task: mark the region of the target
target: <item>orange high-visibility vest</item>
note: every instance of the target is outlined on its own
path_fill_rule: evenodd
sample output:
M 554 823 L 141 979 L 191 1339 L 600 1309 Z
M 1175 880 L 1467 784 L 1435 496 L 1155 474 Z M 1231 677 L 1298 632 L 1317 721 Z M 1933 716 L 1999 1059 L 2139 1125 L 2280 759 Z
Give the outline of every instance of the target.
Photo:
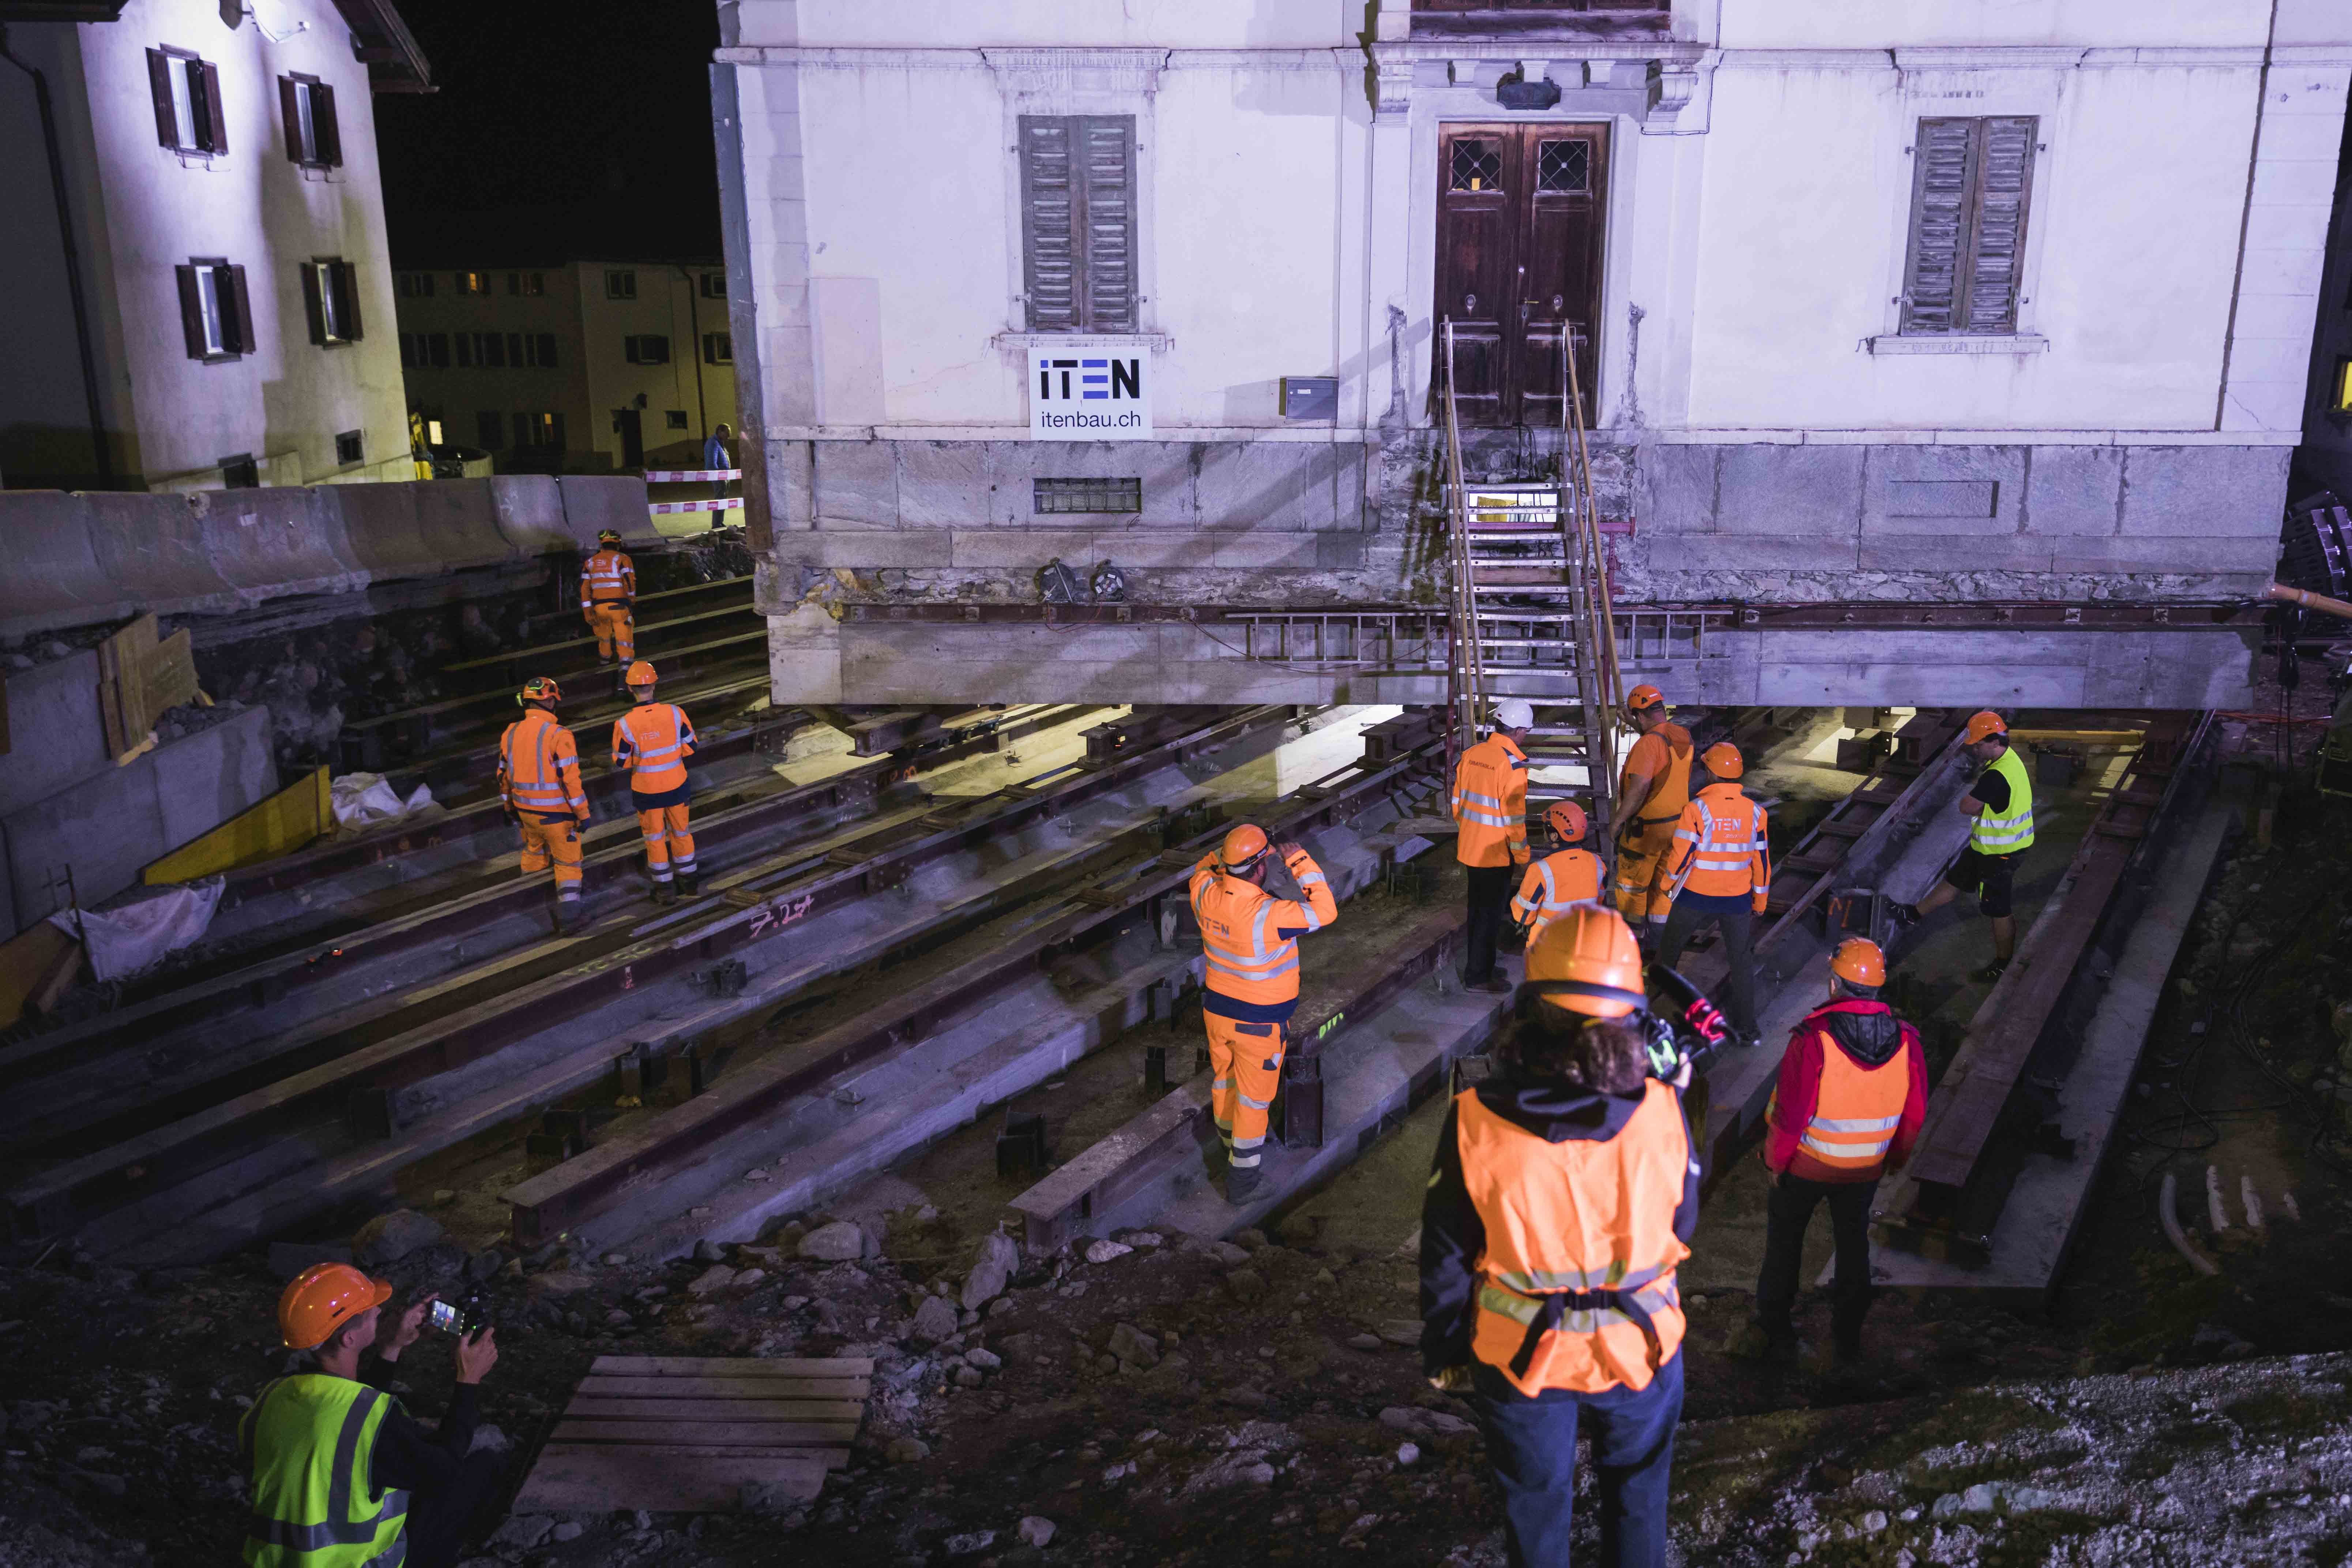
M 1520 862 L 1526 857 L 1526 802 L 1528 758 L 1506 735 L 1497 732 L 1465 752 L 1458 763 L 1451 800 L 1452 814 L 1460 826 L 1456 858 L 1463 866 L 1500 867 Z
M 1689 781 L 1694 752 L 1692 739 L 1685 727 L 1666 722 L 1650 733 L 1637 738 L 1629 752 L 1621 776 L 1619 800 L 1632 799 L 1632 777 L 1638 772 L 1657 779 L 1656 787 L 1642 806 L 1638 825 L 1655 826 L 1676 819 L 1690 798 Z
M 1213 855 L 1202 859 L 1188 883 L 1192 905 L 1202 935 L 1206 966 L 1206 988 L 1213 994 L 1258 1006 L 1295 1002 L 1299 993 L 1299 959 L 1296 939 L 1279 937 L 1281 929 L 1316 931 L 1336 920 L 1337 909 L 1325 876 L 1303 853 L 1290 862 L 1295 878 L 1308 899 L 1306 903 L 1278 899 L 1242 878 L 1219 874 Z
M 1599 900 L 1602 866 L 1596 856 L 1580 848 L 1558 851 L 1529 867 L 1511 907 L 1516 916 L 1528 924 L 1530 942 L 1574 902 Z
M 630 556 L 617 549 L 604 548 L 592 554 L 584 563 L 581 579 L 581 604 L 584 610 L 593 604 L 621 601 L 634 596 L 636 590 L 633 562 Z
M 1726 897 L 1747 895 L 1768 887 L 1770 879 L 1767 817 L 1761 806 L 1743 795 L 1738 783 L 1725 782 L 1706 786 L 1685 806 L 1674 835 L 1676 847 L 1671 890 L 1675 896 L 1685 890 L 1705 896 Z
M 656 795 L 675 789 L 687 782 L 686 758 L 694 752 L 697 737 L 684 711 L 674 704 L 656 701 L 638 705 L 614 722 L 611 752 L 614 767 L 631 767 L 633 792 Z
M 1822 1068 L 1816 1108 L 1799 1142 L 1803 1153 L 1845 1178 L 1864 1179 L 1877 1173 L 1884 1165 L 1907 1100 L 1910 1082 L 1909 1054 L 1914 1047 L 1909 1038 L 1885 1062 L 1871 1068 L 1857 1061 L 1830 1036 L 1822 1044 Z M 1769 1123 L 1777 1113 L 1777 1088 L 1766 1116 Z
M 551 816 L 584 815 L 587 805 L 579 773 L 576 744 L 572 733 L 545 710 L 533 709 L 504 731 L 500 743 L 500 788 L 512 808 Z
M 1689 1141 L 1675 1093 L 1668 1085 L 1650 1079 L 1643 1103 L 1612 1140 L 1549 1142 L 1486 1109 L 1473 1089 L 1456 1097 L 1456 1137 L 1465 1187 L 1485 1227 L 1472 1352 L 1531 1397 L 1550 1387 L 1593 1394 L 1615 1386 L 1645 1388 L 1685 1336 L 1674 1269 L 1690 1253 L 1672 1229 L 1692 1163 Z

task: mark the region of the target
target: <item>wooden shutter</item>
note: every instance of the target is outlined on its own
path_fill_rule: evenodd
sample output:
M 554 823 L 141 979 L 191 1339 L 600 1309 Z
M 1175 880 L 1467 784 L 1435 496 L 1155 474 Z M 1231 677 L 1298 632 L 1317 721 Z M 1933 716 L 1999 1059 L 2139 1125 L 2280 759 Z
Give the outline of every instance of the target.
M 551 333 L 537 334 L 537 361 L 539 368 L 556 368 L 558 363 L 555 334 Z
M 325 302 L 321 296 L 320 269 L 316 263 L 307 261 L 299 265 L 310 342 L 323 345 L 327 341 L 325 312 Z
M 1023 115 L 1019 117 L 1027 329 L 1034 332 L 1080 331 L 1081 257 L 1075 242 L 1080 197 L 1071 149 L 1073 118 Z
M 196 268 L 192 265 L 180 265 L 174 268 L 187 356 L 200 361 L 209 356 L 204 326 L 200 289 Z
M 205 116 L 199 126 L 200 134 L 207 137 L 205 151 L 215 154 L 226 153 L 229 149 L 226 134 L 224 109 L 217 68 L 207 62 L 198 62 L 202 79 Z
M 306 153 L 300 134 L 300 101 L 301 86 L 291 76 L 281 76 L 278 82 L 287 154 L 289 160 L 299 163 L 306 161 Z
M 256 346 L 256 336 L 251 311 L 245 268 L 241 265 L 226 268 L 229 286 L 228 294 L 223 302 L 230 352 L 240 354 L 252 352 Z
M 345 341 L 358 342 L 364 336 L 355 263 L 338 261 L 332 264 L 332 278 L 337 295 L 337 316 L 341 336 Z
M 2015 332 L 2022 252 L 2038 121 L 2024 117 L 1987 119 L 1981 122 L 1976 183 L 1976 202 L 1968 278 L 1967 331 L 1981 333 Z
M 1020 116 L 1025 292 L 1029 330 L 1035 331 L 1131 331 L 1139 329 L 1134 123 L 1132 116 Z
M 1085 206 L 1080 232 L 1084 240 L 1086 289 L 1084 331 L 1129 333 L 1138 330 L 1135 222 L 1136 194 L 1133 118 L 1091 115 L 1081 121 Z
M 1905 332 L 1938 333 L 1958 331 L 1961 270 L 1965 260 L 1976 141 L 1976 121 L 1958 119 L 1924 119 L 1919 121 L 1914 151 L 1915 177 L 1903 327 Z
M 310 89 L 316 159 L 320 165 L 331 168 L 341 166 L 343 161 L 333 89 L 326 83 L 316 83 Z
M 175 64 L 174 60 L 159 49 L 151 48 L 146 51 L 149 77 L 160 142 L 163 146 L 174 149 L 179 147 L 176 112 L 174 107 L 170 74 Z
M 2014 332 L 2037 120 L 2028 117 L 1981 119 L 1923 119 L 1918 125 L 1910 243 L 1902 330 L 1908 334 Z

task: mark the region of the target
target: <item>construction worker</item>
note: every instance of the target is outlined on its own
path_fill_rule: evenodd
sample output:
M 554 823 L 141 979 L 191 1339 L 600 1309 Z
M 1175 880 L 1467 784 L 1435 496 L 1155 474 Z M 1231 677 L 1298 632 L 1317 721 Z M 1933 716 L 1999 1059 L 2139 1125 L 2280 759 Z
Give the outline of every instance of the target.
M 1188 882 L 1192 908 L 1202 934 L 1206 971 L 1202 1006 L 1213 1073 L 1211 1099 L 1213 1118 L 1229 1155 L 1228 1202 L 1239 1207 L 1265 1184 L 1259 1163 L 1286 1044 L 1286 1025 L 1297 1005 L 1299 987 L 1298 937 L 1327 927 L 1337 918 L 1336 902 L 1318 862 L 1296 841 L 1271 842 L 1262 828 L 1244 824 L 1227 832 L 1219 850 L 1198 862 Z M 1277 900 L 1264 888 L 1276 858 L 1287 867 L 1306 900 Z
M 1669 913 L 1664 876 L 1675 826 L 1689 798 L 1694 746 L 1687 729 L 1669 721 L 1663 694 L 1653 685 L 1636 686 L 1625 700 L 1628 721 L 1640 734 L 1627 756 L 1620 777 L 1616 807 L 1616 905 L 1648 946 L 1654 946 Z
M 1683 1400 L 1685 1321 L 1674 1277 L 1697 1218 L 1699 1173 L 1679 1100 L 1687 1063 L 1668 1081 L 1654 1076 L 1641 1025 L 1646 1016 L 1641 950 L 1622 916 L 1596 903 L 1574 906 L 1546 928 L 1528 954 L 1527 981 L 1496 1049 L 1502 1071 L 1457 1096 L 1441 1131 L 1424 1200 L 1420 1246 L 1423 1369 L 1433 1387 L 1465 1395 L 1480 1421 L 1503 1497 L 1511 1564 L 1567 1564 L 1580 1425 L 1589 1433 L 1601 1491 L 1600 1562 L 1664 1568 L 1672 1443 Z
M 312 1352 L 318 1368 L 268 1384 L 238 1423 L 240 1449 L 251 1465 L 252 1509 L 242 1556 L 252 1568 L 369 1568 L 373 1565 L 446 1568 L 457 1562 L 477 1514 L 503 1488 L 503 1460 L 495 1452 L 470 1453 L 478 1415 L 478 1384 L 499 1359 L 494 1329 L 482 1327 L 455 1342 L 456 1384 L 438 1428 L 430 1431 L 407 1414 L 392 1390 L 403 1351 L 418 1338 L 432 1296 L 415 1302 L 398 1319 L 388 1339 L 379 1342 L 380 1313 L 393 1288 L 344 1263 L 321 1263 L 303 1270 L 282 1291 L 277 1316 L 286 1347 Z M 363 1374 L 361 1352 L 373 1347 L 377 1357 Z
M 1563 800 L 1555 803 L 1546 811 L 1545 821 L 1559 848 L 1529 866 L 1511 906 L 1513 919 L 1530 944 L 1540 936 L 1541 931 L 1574 903 L 1599 900 L 1602 867 L 1597 856 L 1581 847 L 1588 832 L 1587 816 L 1577 803 Z
M 582 615 L 597 638 L 600 661 L 616 671 L 635 658 L 633 607 L 637 589 L 632 557 L 621 550 L 622 534 L 608 528 L 598 534 L 598 549 L 583 563 L 580 584 Z
M 2032 789 L 2027 769 L 2011 743 L 2006 721 L 1993 710 L 1980 710 L 1968 721 L 1962 742 L 1973 759 L 1985 766 L 1955 809 L 1975 819 L 1969 843 L 1938 885 L 1915 905 L 1895 905 L 1893 912 L 1900 924 L 1910 926 L 1967 890 L 1978 893 L 1979 911 L 1990 920 L 1994 961 L 1971 976 L 1986 984 L 1999 980 L 2014 954 L 2013 883 L 2016 857 L 2034 843 Z
M 1885 978 L 1885 956 L 1875 942 L 1858 937 L 1845 940 L 1832 957 L 1830 997 L 1796 1026 L 1780 1067 L 1761 1154 L 1770 1174 L 1765 1252 L 1756 1295 L 1762 1353 L 1780 1357 L 1794 1353 L 1796 1336 L 1792 1320 L 1805 1231 L 1817 1204 L 1827 1201 L 1836 1243 L 1832 1320 L 1835 1357 L 1843 1363 L 1858 1359 L 1871 1289 L 1868 1228 L 1878 1179 L 1907 1160 L 1923 1123 L 1928 1093 L 1919 1036 L 1877 998 Z
M 562 699 L 557 681 L 541 676 L 527 682 L 517 699 L 524 716 L 504 731 L 499 747 L 499 785 L 509 819 L 518 823 L 521 842 L 520 870 L 529 877 L 552 867 L 556 894 L 555 922 L 558 933 L 569 933 L 580 918 L 583 890 L 583 853 L 579 830 L 592 815 L 581 779 L 575 738 L 555 719 L 555 708 Z
M 696 750 L 697 737 L 689 721 L 677 705 L 655 700 L 656 675 L 651 663 L 638 659 L 628 667 L 625 678 L 635 706 L 614 723 L 612 735 L 612 765 L 631 770 L 632 800 L 638 817 L 656 904 L 674 905 L 680 886 L 689 897 L 699 893 L 699 874 L 689 828 L 689 785 L 685 759 Z
M 1660 964 L 1673 969 L 1691 938 L 1710 921 L 1721 931 L 1727 969 L 1724 990 L 1725 1010 L 1737 1043 L 1751 1047 L 1760 1043 L 1754 1009 L 1753 923 L 1765 910 L 1771 875 L 1766 811 L 1740 789 L 1745 762 L 1730 742 L 1717 742 L 1699 758 L 1707 781 L 1685 806 L 1675 827 L 1666 874 L 1670 912 L 1657 946 Z
M 1526 700 L 1507 698 L 1495 705 L 1493 733 L 1464 752 L 1457 764 L 1450 808 L 1458 826 L 1457 860 L 1467 868 L 1468 909 L 1463 979 L 1466 988 L 1505 994 L 1511 986 L 1494 973 L 1498 941 L 1511 895 L 1514 869 L 1530 861 L 1525 820 L 1528 759 L 1520 745 L 1533 726 L 1533 710 Z

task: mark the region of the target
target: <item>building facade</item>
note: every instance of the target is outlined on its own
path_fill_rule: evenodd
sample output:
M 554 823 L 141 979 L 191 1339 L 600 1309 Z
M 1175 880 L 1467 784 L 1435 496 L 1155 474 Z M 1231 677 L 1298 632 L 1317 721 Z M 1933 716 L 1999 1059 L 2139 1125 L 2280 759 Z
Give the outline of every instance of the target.
M 431 90 L 427 64 L 386 0 L 257 0 L 241 9 L 207 0 L 0 0 L 9 57 L 0 64 L 0 199 L 12 228 L 0 267 L 0 478 L 12 487 L 188 489 L 411 478 L 371 93 Z
M 396 279 L 400 352 L 413 410 L 442 424 L 445 443 L 488 451 L 501 471 L 588 472 L 700 468 L 705 440 L 719 425 L 736 424 L 735 379 L 724 264 L 706 261 L 574 261 L 552 266 L 400 269 Z
M 1538 478 L 1555 470 L 1570 342 L 1622 605 L 2205 603 L 2258 591 L 2273 560 L 2287 463 L 2303 425 L 2313 324 L 2352 60 L 2352 11 L 2326 0 L 1919 0 L 1861 8 L 1827 0 L 1381 0 L 1378 5 L 1147 0 L 1119 6 L 743 0 L 723 6 L 716 116 L 743 408 L 761 433 L 779 700 L 1071 697 L 1174 701 L 1266 695 L 1429 700 L 1430 683 L 1312 658 L 1244 658 L 1201 623 L 1148 631 L 1146 605 L 1294 610 L 1430 602 L 1438 591 L 1435 456 L 1448 335 L 1472 477 Z M 1734 618 L 1688 679 L 1733 700 L 1903 701 L 2185 702 L 2242 689 L 2247 662 L 2236 634 L 2189 639 L 2149 627 L 2103 640 L 1922 630 L 1895 647 L 1829 632 L 1760 643 Z M 1051 632 L 931 606 L 1036 603 L 1036 570 L 1052 558 L 1122 567 L 1138 625 Z M 1078 375 L 1133 377 L 1063 395 L 1061 359 Z M 1128 423 L 1094 424 L 1086 390 Z

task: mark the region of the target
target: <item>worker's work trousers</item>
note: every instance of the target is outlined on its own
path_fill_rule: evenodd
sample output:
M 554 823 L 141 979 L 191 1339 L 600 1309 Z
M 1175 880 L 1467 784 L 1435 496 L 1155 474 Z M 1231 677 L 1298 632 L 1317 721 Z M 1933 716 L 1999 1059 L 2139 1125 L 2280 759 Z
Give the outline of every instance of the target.
M 631 607 L 624 602 L 614 601 L 596 604 L 588 612 L 589 622 L 596 636 L 600 658 L 608 661 L 627 662 L 635 658 L 634 624 Z
M 578 822 L 569 817 L 550 821 L 525 812 L 520 818 L 521 839 L 520 868 L 528 877 L 548 869 L 551 863 L 558 899 L 571 903 L 583 898 L 583 850 Z
M 1621 915 L 1633 924 L 1638 935 L 1645 930 L 1654 935 L 1668 918 L 1669 907 L 1664 868 L 1672 845 L 1678 817 L 1633 826 L 1620 842 L 1616 868 L 1615 905 Z
M 1465 939 L 1464 984 L 1475 986 L 1493 979 L 1499 939 L 1517 883 L 1524 874 L 1524 867 L 1507 864 L 1497 867 L 1465 867 L 1468 905 Z
M 1869 1250 L 1869 1226 L 1877 1180 L 1826 1184 L 1784 1173 L 1768 1194 L 1766 1247 L 1756 1295 L 1759 1321 L 1769 1338 L 1782 1341 L 1794 1339 L 1793 1312 L 1798 1295 L 1804 1237 L 1816 1205 L 1827 1201 L 1835 1245 L 1832 1327 L 1835 1342 L 1849 1351 L 1857 1350 L 1872 1292 Z
M 1551 1389 L 1532 1398 L 1520 1393 L 1494 1367 L 1479 1364 L 1470 1403 L 1479 1421 L 1503 1496 L 1508 1560 L 1513 1568 L 1568 1568 L 1580 1420 L 1587 1426 L 1600 1492 L 1599 1563 L 1610 1568 L 1663 1568 L 1666 1561 L 1668 1492 L 1674 1437 L 1684 1397 L 1684 1365 L 1677 1351 L 1640 1392 L 1621 1385 L 1594 1394 Z
M 682 804 L 637 811 L 649 873 L 656 885 L 671 882 L 674 872 L 693 875 L 698 871 L 694 841 L 688 830 L 689 805 Z
M 1286 1037 L 1285 1025 L 1269 1022 L 1246 1022 L 1207 1013 L 1204 1017 L 1213 1076 L 1211 1097 L 1213 1115 L 1234 1169 L 1256 1168 L 1267 1132 L 1270 1109 L 1276 1094 Z
M 1755 1034 L 1753 936 L 1754 914 L 1750 894 L 1717 897 L 1685 892 L 1674 900 L 1658 947 L 1657 961 L 1668 968 L 1675 967 L 1692 937 L 1709 921 L 1716 923 L 1721 933 L 1727 971 L 1717 1000 L 1731 1027 L 1743 1036 Z
M 452 1568 L 467 1554 L 465 1547 L 496 1519 L 490 1509 L 508 1481 L 506 1456 L 478 1448 L 460 1460 L 446 1485 L 411 1493 L 404 1539 L 407 1548 L 403 1568 Z

